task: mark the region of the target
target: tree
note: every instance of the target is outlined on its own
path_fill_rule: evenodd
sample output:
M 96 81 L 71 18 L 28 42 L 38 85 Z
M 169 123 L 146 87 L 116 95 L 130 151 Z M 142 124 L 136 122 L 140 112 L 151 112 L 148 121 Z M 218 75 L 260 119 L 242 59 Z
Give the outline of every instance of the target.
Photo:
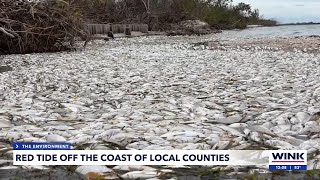
M 251 17 L 255 19 L 259 19 L 260 18 L 260 14 L 258 9 L 254 9 L 251 13 Z
M 240 3 L 233 8 L 240 13 L 241 13 L 246 16 L 247 16 L 247 17 L 251 15 L 251 5 L 243 3 Z
M 219 7 L 225 7 L 233 1 L 231 0 L 216 0 L 215 4 Z
M 141 0 L 144 6 L 147 13 L 148 15 L 150 12 L 150 1 L 148 0 Z

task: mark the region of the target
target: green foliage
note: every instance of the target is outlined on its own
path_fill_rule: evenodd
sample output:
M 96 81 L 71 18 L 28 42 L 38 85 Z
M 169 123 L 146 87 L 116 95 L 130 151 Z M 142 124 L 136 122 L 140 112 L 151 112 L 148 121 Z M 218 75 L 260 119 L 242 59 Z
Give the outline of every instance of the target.
M 240 3 L 237 5 L 231 5 L 232 0 L 124 0 L 120 1 L 110 0 L 69 0 L 68 2 L 82 11 L 88 21 L 116 23 L 119 22 L 135 22 L 150 23 L 150 16 L 154 16 L 158 17 L 160 27 L 167 24 L 179 22 L 183 20 L 194 19 L 199 19 L 208 22 L 213 27 L 217 29 L 227 29 L 236 28 L 243 29 L 249 24 L 274 25 L 277 23 L 271 20 L 265 20 L 260 17 L 259 10 L 256 9 L 252 10 L 250 4 Z
M 266 20 L 261 17 L 258 10 L 252 10 L 250 5 L 243 3 L 236 5 L 231 5 L 232 0 L 49 0 L 37 2 L 35 1 L 22 0 L 18 1 L 14 0 L 2 0 L 1 3 L 0 19 L 4 19 L 0 22 L 0 54 L 13 53 L 46 52 L 54 52 L 73 48 L 75 36 L 89 36 L 82 29 L 83 23 L 147 23 L 151 27 L 156 27 L 160 30 L 171 29 L 171 23 L 177 23 L 184 20 L 197 19 L 207 22 L 212 28 L 219 29 L 229 29 L 236 28 L 241 29 L 246 28 L 248 24 L 258 24 L 268 26 L 277 24 L 272 20 Z
M 271 171 L 272 175 L 275 176 L 283 176 L 288 172 L 284 171 Z
M 318 178 L 320 178 L 320 171 L 317 169 L 313 170 L 310 170 L 306 171 L 306 175 L 309 177 Z
M 247 180 L 267 180 L 268 178 L 263 176 L 259 176 L 259 174 L 258 173 L 254 173 L 252 174 L 251 174 L 245 177 L 244 179 Z
M 219 169 L 213 169 L 209 170 L 200 170 L 198 173 L 199 176 L 201 177 L 205 177 L 216 178 L 220 176 L 221 170 Z

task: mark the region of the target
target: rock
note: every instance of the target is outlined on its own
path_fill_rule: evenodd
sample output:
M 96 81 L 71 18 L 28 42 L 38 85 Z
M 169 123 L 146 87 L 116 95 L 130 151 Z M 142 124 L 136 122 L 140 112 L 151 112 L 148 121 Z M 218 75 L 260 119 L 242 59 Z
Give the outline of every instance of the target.
M 205 22 L 198 20 L 184 20 L 186 21 L 181 21 L 179 24 L 179 26 L 183 28 L 184 29 L 204 29 L 209 27 L 209 24 Z
M 200 35 L 214 33 L 219 33 L 222 31 L 214 30 L 210 29 L 210 27 L 208 23 L 198 20 L 184 20 L 186 21 L 181 21 L 180 23 L 172 25 L 172 28 L 173 30 L 167 32 L 168 37 L 169 36 L 182 35 L 191 35 L 195 34 Z

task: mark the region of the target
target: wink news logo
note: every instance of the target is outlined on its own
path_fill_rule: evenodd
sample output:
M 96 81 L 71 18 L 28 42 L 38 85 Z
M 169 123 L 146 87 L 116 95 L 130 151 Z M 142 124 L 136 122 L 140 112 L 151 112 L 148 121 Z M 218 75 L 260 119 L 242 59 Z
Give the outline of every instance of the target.
M 307 164 L 307 151 L 303 150 L 283 150 L 277 150 L 275 151 L 270 151 L 269 154 L 269 164 L 273 164 L 276 165 L 280 163 L 282 164 L 286 164 L 286 163 L 290 164 L 294 163 L 295 164 Z

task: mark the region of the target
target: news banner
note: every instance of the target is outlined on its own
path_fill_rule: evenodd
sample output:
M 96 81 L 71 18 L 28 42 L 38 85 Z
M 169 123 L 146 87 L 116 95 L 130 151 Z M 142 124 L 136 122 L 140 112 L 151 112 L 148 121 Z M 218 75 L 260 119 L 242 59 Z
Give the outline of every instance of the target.
M 215 165 L 254 166 L 268 166 L 270 171 L 276 170 L 291 171 L 298 170 L 303 171 L 307 170 L 307 151 L 303 150 L 73 150 L 72 144 L 66 143 L 34 143 L 18 142 L 13 144 L 13 161 L 14 165 L 179 165 Z

